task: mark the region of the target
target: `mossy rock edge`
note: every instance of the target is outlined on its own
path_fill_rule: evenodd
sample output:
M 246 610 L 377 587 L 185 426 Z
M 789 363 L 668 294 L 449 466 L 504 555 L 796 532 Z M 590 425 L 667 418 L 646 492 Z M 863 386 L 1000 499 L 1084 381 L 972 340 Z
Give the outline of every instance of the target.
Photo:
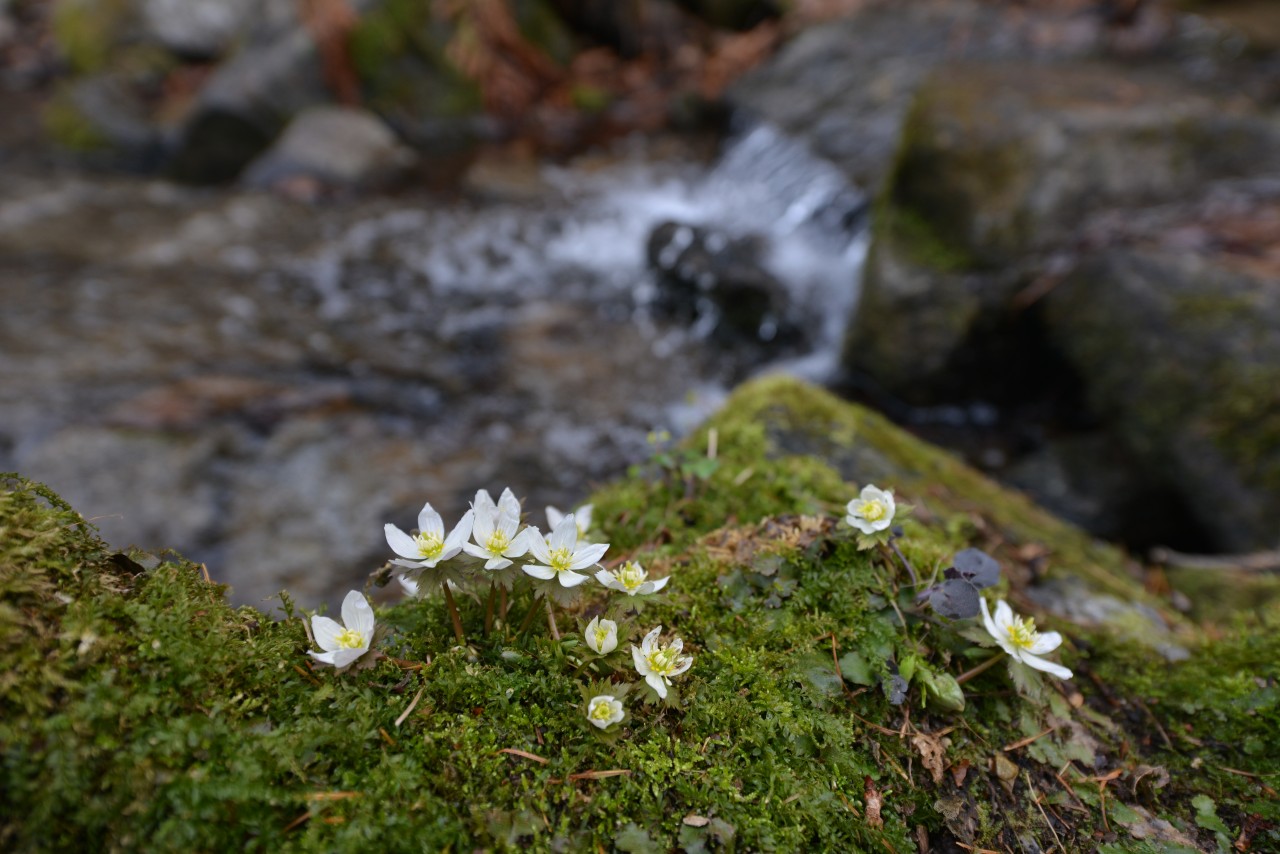
M 455 647 L 443 603 L 436 597 L 379 609 L 378 620 L 391 629 L 375 666 L 342 674 L 309 666 L 302 620 L 231 607 L 199 567 L 175 555 L 114 554 L 75 511 L 36 483 L 7 475 L 0 496 L 0 737 L 6 810 L 0 840 L 6 850 L 446 850 L 794 851 L 1026 850 L 1217 851 L 1241 839 L 1259 851 L 1280 847 L 1274 744 L 1280 736 L 1280 635 L 1275 612 L 1254 614 L 1209 631 L 1168 616 L 1163 631 L 1190 654 L 1174 663 L 1111 625 L 1074 625 L 1032 607 L 1032 591 L 1069 583 L 1150 612 L 1159 607 L 1128 574 L 1123 558 L 865 411 L 788 379 L 766 379 L 741 388 L 721 414 L 664 463 L 646 465 L 596 496 L 596 517 L 616 556 L 632 556 L 673 579 L 666 599 L 650 605 L 631 628 L 631 641 L 659 622 L 684 638 L 696 664 L 679 682 L 682 707 L 645 706 L 630 697 L 620 738 L 602 738 L 583 718 L 577 637 L 482 638 L 483 603 L 462 600 L 470 647 Z M 917 676 L 903 705 L 891 705 L 877 682 L 912 660 L 918 673 L 957 675 L 987 657 L 935 615 L 913 611 L 902 573 L 876 551 L 862 551 L 835 520 L 854 488 L 849 473 L 892 487 L 918 507 L 899 545 L 924 576 L 969 545 L 991 551 L 1004 565 L 1003 595 L 1068 637 L 1059 659 L 1076 671 L 1072 682 L 1015 687 L 1001 665 L 966 682 L 964 711 L 923 705 Z M 714 427 L 718 462 L 696 465 Z

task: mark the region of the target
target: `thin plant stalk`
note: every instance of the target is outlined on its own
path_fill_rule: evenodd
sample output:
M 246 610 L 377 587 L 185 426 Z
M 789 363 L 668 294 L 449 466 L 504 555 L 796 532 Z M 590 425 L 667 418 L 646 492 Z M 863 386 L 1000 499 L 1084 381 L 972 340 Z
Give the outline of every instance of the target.
M 486 638 L 492 629 L 497 585 L 492 582 L 487 600 L 483 633 Z
M 465 645 L 466 642 L 457 606 L 447 581 L 442 582 L 442 587 L 447 604 L 450 613 L 455 634 L 457 640 L 460 645 Z
M 551 599 L 545 599 L 549 627 L 553 638 L 556 642 L 560 642 L 561 638 L 556 621 L 552 604 Z
M 539 609 L 541 597 L 541 593 L 535 597 L 516 635 L 523 635 L 530 627 L 534 617 Z
M 998 653 L 989 659 L 976 666 L 970 670 L 956 677 L 956 683 L 962 685 L 966 682 L 974 678 L 992 667 L 992 666 L 1003 658 L 1002 654 Z

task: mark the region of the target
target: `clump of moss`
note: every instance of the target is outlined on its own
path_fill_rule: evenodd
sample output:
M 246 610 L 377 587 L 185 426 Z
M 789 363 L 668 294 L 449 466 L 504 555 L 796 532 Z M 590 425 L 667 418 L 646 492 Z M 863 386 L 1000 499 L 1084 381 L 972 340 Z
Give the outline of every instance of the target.
M 913 459 L 915 478 L 900 468 L 892 484 L 922 504 L 901 540 L 907 557 L 927 574 L 973 543 L 1003 554 L 1013 597 L 1022 583 L 1008 549 L 1052 544 L 1059 571 L 1091 576 L 1081 543 L 957 462 L 810 388 L 775 379 L 746 388 L 716 421 L 716 465 L 703 464 L 708 433 L 596 496 L 596 517 L 617 553 L 673 576 L 668 595 L 645 608 L 636 626 L 677 626 L 696 663 L 679 681 L 681 707 L 645 706 L 633 700 L 620 739 L 603 738 L 583 717 L 581 686 L 593 673 L 575 674 L 578 637 L 519 636 L 501 625 L 485 638 L 483 603 L 461 604 L 470 646 L 455 646 L 444 602 L 430 598 L 382 609 L 378 620 L 392 629 L 375 667 L 339 675 L 308 664 L 305 630 L 284 599 L 280 619 L 226 605 L 221 589 L 180 557 L 113 554 L 71 508 L 32 483 L 10 476 L 0 494 L 1 746 L 7 810 L 0 839 L 8 850 L 85 847 L 323 850 L 533 846 L 537 850 L 911 850 L 917 844 L 1081 850 L 1134 843 L 1150 824 L 1205 848 L 1247 833 L 1258 849 L 1278 841 L 1266 782 L 1280 767 L 1265 748 L 1277 734 L 1278 648 L 1251 625 L 1233 626 L 1213 643 L 1196 638 L 1189 662 L 1163 663 L 1104 629 L 1068 629 L 1074 683 L 1012 685 L 997 667 L 967 681 L 962 711 L 920 692 L 926 676 L 957 675 L 989 656 L 943 619 L 918 609 L 894 562 L 857 544 L 832 518 L 852 492 L 845 465 L 889 474 L 896 459 Z M 885 686 L 914 669 L 905 703 Z M 1196 771 L 1166 782 L 1154 769 Z M 1112 587 L 1136 595 L 1136 585 L 1117 578 Z

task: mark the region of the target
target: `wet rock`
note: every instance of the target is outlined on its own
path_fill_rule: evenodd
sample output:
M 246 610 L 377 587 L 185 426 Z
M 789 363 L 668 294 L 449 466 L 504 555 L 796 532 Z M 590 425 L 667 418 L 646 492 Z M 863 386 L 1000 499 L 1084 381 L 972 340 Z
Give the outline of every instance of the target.
M 1016 339 L 1028 337 L 1019 324 L 1035 323 L 1023 300 L 1062 271 L 1057 252 L 1074 250 L 1082 220 L 1103 210 L 1144 206 L 1196 193 L 1216 179 L 1272 169 L 1280 164 L 1280 124 L 1245 100 L 1223 100 L 1182 84 L 1171 76 L 1092 63 L 1028 68 L 996 64 L 952 66 L 934 76 L 920 91 L 906 124 L 889 183 L 878 205 L 874 242 L 865 272 L 863 298 L 846 345 L 846 361 L 853 370 L 870 376 L 890 393 L 917 403 L 936 402 L 943 395 L 963 395 L 992 380 L 1012 386 L 1026 378 L 1007 374 L 1028 365 Z
M 263 18 L 279 17 L 280 12 L 287 13 L 292 4 L 286 0 L 182 0 L 142 0 L 140 7 L 142 26 L 149 36 L 175 54 L 195 60 L 210 60 L 221 56 Z
M 153 170 L 163 161 L 166 146 L 162 129 L 153 121 L 137 80 L 118 72 L 103 72 L 68 82 L 52 99 L 45 113 L 46 123 L 55 139 L 65 146 L 98 161 L 130 171 L 145 172 Z
M 660 224 L 651 231 L 647 244 L 647 258 L 659 278 L 662 305 L 686 322 L 707 323 L 724 336 L 764 342 L 785 343 L 799 334 L 788 317 L 789 309 L 786 289 L 765 267 L 763 257 L 765 250 L 761 238 L 733 236 L 717 229 L 669 221 Z
M 388 185 L 413 165 L 414 156 L 377 117 L 367 111 L 348 107 L 319 106 L 307 109 L 295 116 L 279 139 L 270 148 L 247 167 L 240 181 L 251 187 L 270 187 L 300 180 L 313 180 L 327 188 L 341 190 L 369 189 Z
M 1274 521 L 1280 511 L 1280 337 L 1280 278 L 1248 263 L 1248 258 L 1116 249 L 1086 261 L 1046 298 L 1045 315 L 1054 341 L 1085 381 L 1092 408 L 1107 419 L 1148 469 L 1166 473 L 1198 523 L 1211 533 L 1218 547 L 1237 552 L 1274 547 L 1278 541 Z

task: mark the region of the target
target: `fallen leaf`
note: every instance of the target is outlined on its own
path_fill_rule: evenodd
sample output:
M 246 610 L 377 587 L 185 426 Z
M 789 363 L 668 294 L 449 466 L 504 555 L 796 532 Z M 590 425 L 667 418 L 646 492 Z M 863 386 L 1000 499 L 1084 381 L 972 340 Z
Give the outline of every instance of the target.
M 919 752 L 924 766 L 931 774 L 935 785 L 941 784 L 945 771 L 945 752 L 950 743 L 950 739 L 937 737 L 927 733 L 919 732 L 911 738 L 914 748 Z
M 865 804 L 865 819 L 868 826 L 878 829 L 883 827 L 883 820 L 880 815 L 883 805 L 883 798 L 871 777 L 867 776 L 865 780 L 864 798 Z
M 690 814 L 683 818 L 683 824 L 693 827 L 704 827 L 710 823 L 710 819 L 706 817 L 694 814 Z

